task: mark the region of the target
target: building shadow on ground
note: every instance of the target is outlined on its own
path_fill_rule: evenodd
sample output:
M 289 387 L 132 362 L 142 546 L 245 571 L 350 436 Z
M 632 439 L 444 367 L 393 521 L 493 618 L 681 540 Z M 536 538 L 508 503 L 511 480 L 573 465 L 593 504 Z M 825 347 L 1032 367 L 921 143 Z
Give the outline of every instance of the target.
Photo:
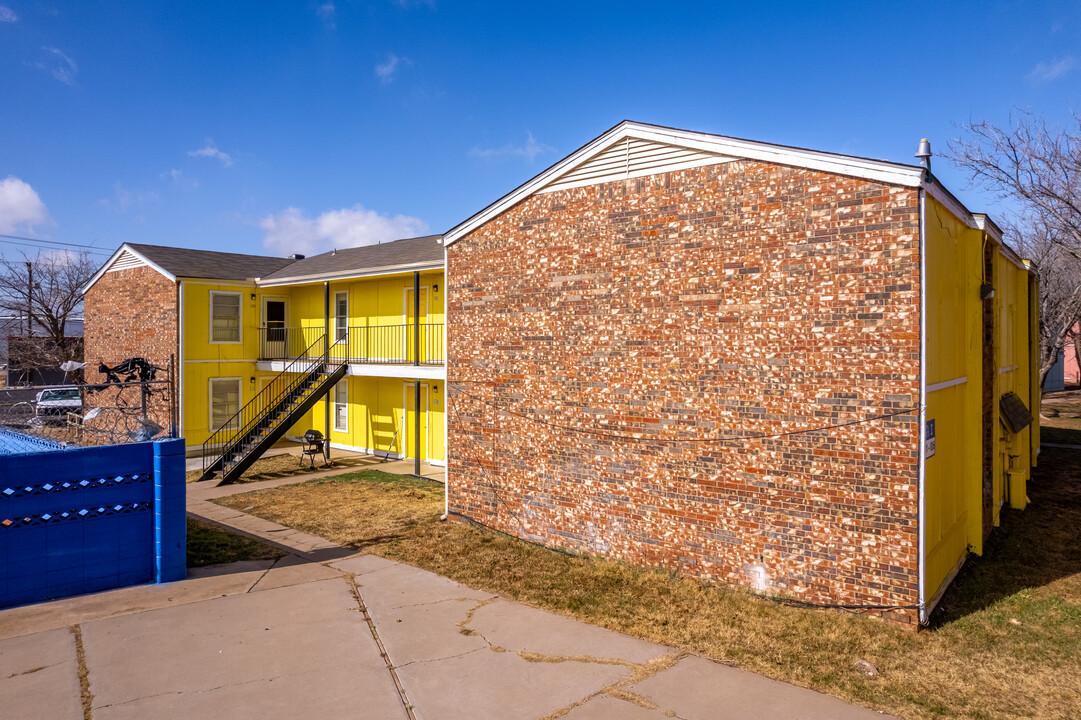
M 1027 589 L 1044 587 L 1060 579 L 1081 573 L 1081 450 L 1045 447 L 1041 452 L 1028 491 L 1030 503 L 1024 511 L 1002 508 L 1001 525 L 991 533 L 982 556 L 970 556 L 932 615 L 931 628 L 939 627 L 974 613 Z

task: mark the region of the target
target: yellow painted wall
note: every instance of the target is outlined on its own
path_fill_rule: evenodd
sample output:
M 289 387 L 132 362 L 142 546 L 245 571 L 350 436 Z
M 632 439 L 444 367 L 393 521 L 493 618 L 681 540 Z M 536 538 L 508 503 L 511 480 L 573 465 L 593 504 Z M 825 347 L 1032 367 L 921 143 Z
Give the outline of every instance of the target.
M 926 197 L 927 336 L 927 419 L 935 421 L 936 453 L 925 461 L 925 500 L 926 584 L 928 597 L 932 597 L 970 547 L 982 552 L 982 311 L 979 288 L 982 281 L 983 233 L 968 226 L 930 196 Z M 936 391 L 935 385 L 955 383 Z
M 994 323 L 994 359 L 992 417 L 992 518 L 995 526 L 1000 523 L 1000 503 L 1007 501 L 1017 509 L 1026 507 L 1025 489 L 1038 445 L 1038 424 L 1014 435 L 1002 420 L 998 401 L 1008 391 L 1016 392 L 1037 417 L 1039 404 L 1033 374 L 1036 333 L 1031 330 L 1037 320 L 1032 274 L 1010 260 L 1002 249 L 982 231 L 970 228 L 934 199 L 926 196 L 927 419 L 935 421 L 936 451 L 925 463 L 925 561 L 927 598 L 933 598 L 968 551 L 983 553 L 983 307 L 979 288 L 985 279 L 984 256 L 985 241 L 993 248 Z
M 214 378 L 241 377 L 241 406 L 255 395 L 257 384 L 250 383 L 250 378 L 257 375 L 255 361 L 258 351 L 258 332 L 259 300 L 257 290 L 251 285 L 230 283 L 213 284 L 206 282 L 186 280 L 182 285 L 183 318 L 182 337 L 183 356 L 182 365 L 182 431 L 188 446 L 202 445 L 210 435 L 210 398 L 209 379 Z M 210 298 L 212 292 L 231 292 L 240 294 L 240 331 L 241 339 L 239 343 L 211 341 Z M 253 293 L 257 294 L 256 300 L 250 297 Z
M 382 453 L 387 452 L 414 458 L 413 434 L 415 418 L 413 407 L 415 398 L 412 380 L 363 376 L 347 376 L 349 397 L 348 426 L 344 432 L 332 428 L 329 435 L 332 442 L 352 450 Z M 445 395 L 443 380 L 422 380 L 422 436 L 421 459 L 441 462 L 445 461 L 443 399 Z M 324 401 L 319 401 L 305 419 L 297 423 L 288 434 L 298 436 L 311 427 L 326 434 Z M 331 425 L 335 415 L 331 412 Z

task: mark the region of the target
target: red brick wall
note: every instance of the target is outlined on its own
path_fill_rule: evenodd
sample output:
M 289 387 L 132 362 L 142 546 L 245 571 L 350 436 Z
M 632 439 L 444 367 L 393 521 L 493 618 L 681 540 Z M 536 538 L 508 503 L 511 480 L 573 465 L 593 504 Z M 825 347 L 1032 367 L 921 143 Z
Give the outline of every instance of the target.
M 112 366 L 129 358 L 142 357 L 163 368 L 169 367 L 170 354 L 177 354 L 177 309 L 176 284 L 152 269 L 146 266 L 105 273 L 86 294 L 84 301 L 84 322 L 86 381 L 92 383 L 104 381 L 105 376 L 97 371 L 99 361 Z M 109 408 L 124 407 L 121 411 L 111 410 L 83 426 L 89 437 L 101 442 L 123 441 L 125 435 L 138 429 L 137 417 L 140 400 L 138 389 L 118 390 L 112 388 L 87 395 L 87 405 Z M 172 421 L 172 396 L 166 385 L 158 385 L 149 400 L 148 417 L 163 428 L 169 429 Z M 167 373 L 160 373 L 158 380 L 168 379 Z
M 85 311 L 85 360 L 90 363 L 86 376 L 88 383 L 104 379 L 97 371 L 97 364 L 102 361 L 110 366 L 132 357 L 143 357 L 162 367 L 168 367 L 170 354 L 177 354 L 177 311 L 176 284 L 151 268 L 145 266 L 105 273 L 87 293 L 84 301 Z
M 918 400 L 919 323 L 918 202 L 916 190 L 756 162 L 736 162 L 532 196 L 447 249 L 450 510 L 454 513 L 532 541 L 752 587 L 759 562 L 766 570 L 763 588 L 817 603 L 914 605 L 917 601 L 917 425 L 915 412 L 829 430 L 762 439 L 751 436 L 807 431 L 916 407 Z M 885 614 L 899 622 L 915 622 L 914 611 Z

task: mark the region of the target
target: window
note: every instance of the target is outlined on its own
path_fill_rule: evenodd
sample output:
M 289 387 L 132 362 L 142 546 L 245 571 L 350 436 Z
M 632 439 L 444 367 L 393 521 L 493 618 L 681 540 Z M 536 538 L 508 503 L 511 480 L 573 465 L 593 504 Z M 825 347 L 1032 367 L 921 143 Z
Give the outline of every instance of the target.
M 240 342 L 240 311 L 241 293 L 210 292 L 211 316 L 211 342 L 219 343 Z
M 334 387 L 333 392 L 334 416 L 334 431 L 347 432 L 348 428 L 348 377 L 341 379 Z
M 347 342 L 348 338 L 348 292 L 336 292 L 335 297 L 335 342 Z
M 210 395 L 210 431 L 215 431 L 234 418 L 240 409 L 241 387 L 241 378 L 214 378 L 209 381 Z

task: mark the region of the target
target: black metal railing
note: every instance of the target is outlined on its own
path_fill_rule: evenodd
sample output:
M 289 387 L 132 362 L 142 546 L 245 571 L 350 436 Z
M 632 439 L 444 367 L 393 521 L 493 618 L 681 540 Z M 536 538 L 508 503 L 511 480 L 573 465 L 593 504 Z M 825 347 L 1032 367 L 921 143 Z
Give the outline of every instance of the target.
M 353 327 L 332 329 L 329 356 L 330 362 L 364 364 L 393 364 L 442 365 L 445 361 L 443 324 L 428 323 Z M 264 328 L 260 329 L 259 360 L 289 360 L 306 357 L 312 348 L 314 337 L 322 338 L 323 328 Z M 317 355 L 322 356 L 322 348 L 316 348 Z
M 303 349 L 293 361 L 234 415 L 213 432 L 203 446 L 203 469 L 204 473 L 219 459 L 233 452 L 235 448 L 256 431 L 260 424 L 274 422 L 274 417 L 268 417 L 269 412 L 284 403 L 299 392 L 305 384 L 325 372 L 333 361 L 328 361 L 323 334 L 321 332 L 316 339 Z

